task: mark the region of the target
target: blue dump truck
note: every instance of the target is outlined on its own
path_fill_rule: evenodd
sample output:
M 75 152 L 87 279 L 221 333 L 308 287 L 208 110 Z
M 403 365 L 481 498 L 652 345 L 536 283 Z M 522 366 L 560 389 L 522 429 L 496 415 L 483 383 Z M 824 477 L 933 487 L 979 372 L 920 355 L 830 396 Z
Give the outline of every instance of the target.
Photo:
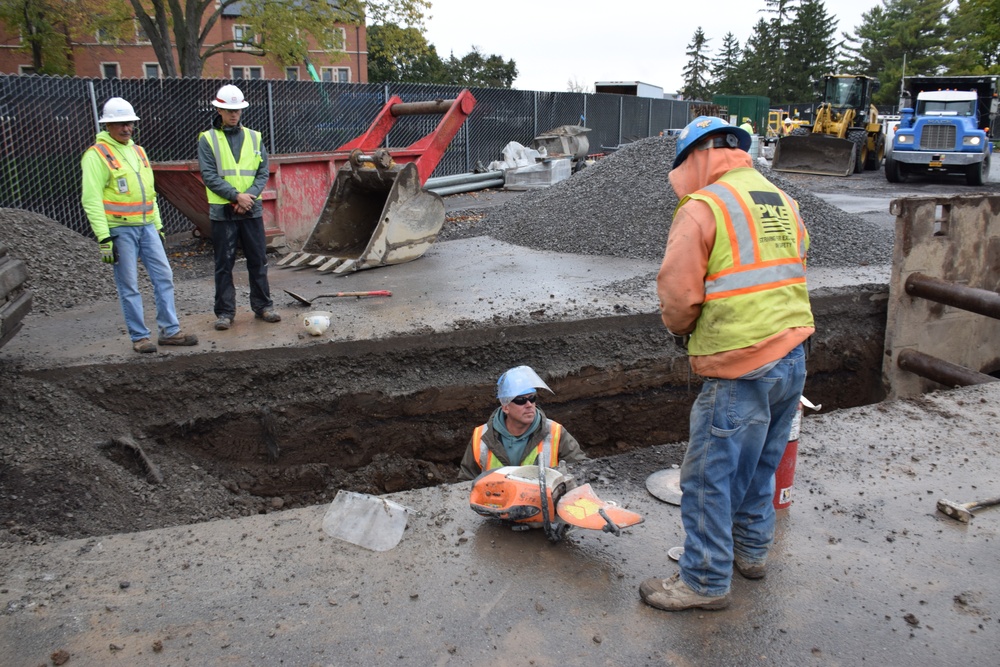
M 999 111 L 998 89 L 1000 75 L 983 76 L 905 77 L 900 103 L 901 115 L 891 146 L 885 157 L 885 174 L 888 182 L 899 183 L 912 174 L 964 176 L 968 185 L 981 185 L 988 179 L 993 143 L 1000 134 L 997 124 Z

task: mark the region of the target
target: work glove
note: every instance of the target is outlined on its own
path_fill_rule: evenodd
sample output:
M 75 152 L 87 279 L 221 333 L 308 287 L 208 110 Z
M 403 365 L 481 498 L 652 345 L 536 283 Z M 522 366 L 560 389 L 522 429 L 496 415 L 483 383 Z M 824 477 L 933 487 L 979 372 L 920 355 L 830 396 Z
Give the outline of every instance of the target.
M 166 252 L 166 240 L 164 232 L 160 229 L 159 234 L 160 240 L 165 252 Z
M 118 254 L 111 237 L 107 237 L 99 241 L 99 245 L 101 252 L 101 261 L 108 264 L 117 264 L 118 260 Z

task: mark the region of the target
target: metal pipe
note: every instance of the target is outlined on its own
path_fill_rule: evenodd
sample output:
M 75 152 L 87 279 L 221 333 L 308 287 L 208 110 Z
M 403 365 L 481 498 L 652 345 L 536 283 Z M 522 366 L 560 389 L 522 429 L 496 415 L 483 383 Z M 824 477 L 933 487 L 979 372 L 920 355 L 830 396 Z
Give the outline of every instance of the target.
M 897 365 L 900 369 L 912 372 L 920 376 L 950 387 L 968 386 L 1000 381 L 996 378 L 937 358 L 912 349 L 903 349 L 897 355 Z
M 495 170 L 481 173 L 468 173 L 432 178 L 428 178 L 424 184 L 425 189 L 430 189 L 459 184 L 470 183 L 492 180 L 503 177 L 504 172 Z
M 441 196 L 498 187 L 501 188 L 505 185 L 503 177 L 490 181 L 482 181 L 435 188 L 424 188 L 427 190 L 435 193 Z
M 907 278 L 904 286 L 907 294 L 952 306 L 996 319 L 1000 319 L 1000 294 L 986 289 L 976 288 L 927 276 L 920 273 L 914 273 Z
M 440 99 L 436 100 L 394 104 L 391 108 L 391 114 L 397 117 L 410 115 L 433 114 L 444 114 L 450 109 L 455 100 L 453 99 L 445 100 Z

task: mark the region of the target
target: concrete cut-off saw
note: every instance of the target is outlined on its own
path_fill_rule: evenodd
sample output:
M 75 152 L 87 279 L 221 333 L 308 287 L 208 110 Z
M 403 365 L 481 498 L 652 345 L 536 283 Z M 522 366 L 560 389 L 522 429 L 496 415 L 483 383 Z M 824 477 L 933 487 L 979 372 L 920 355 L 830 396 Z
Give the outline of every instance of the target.
M 559 470 L 542 466 L 507 466 L 485 471 L 474 480 L 470 500 L 470 507 L 480 515 L 497 519 L 515 530 L 542 528 L 550 541 L 557 542 L 573 527 L 604 531 L 620 536 L 621 529 L 643 522 L 643 516 L 597 497 L 589 483 L 578 486 L 573 477 Z

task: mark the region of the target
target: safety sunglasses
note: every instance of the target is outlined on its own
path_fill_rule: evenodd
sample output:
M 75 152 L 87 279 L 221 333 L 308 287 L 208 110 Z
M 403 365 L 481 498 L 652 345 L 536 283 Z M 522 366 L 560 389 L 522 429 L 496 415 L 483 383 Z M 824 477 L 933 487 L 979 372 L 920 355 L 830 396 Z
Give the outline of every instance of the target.
M 535 404 L 537 400 L 537 394 L 526 396 L 519 396 L 512 399 L 511 402 L 516 405 L 522 406 L 529 402 L 532 404 Z

